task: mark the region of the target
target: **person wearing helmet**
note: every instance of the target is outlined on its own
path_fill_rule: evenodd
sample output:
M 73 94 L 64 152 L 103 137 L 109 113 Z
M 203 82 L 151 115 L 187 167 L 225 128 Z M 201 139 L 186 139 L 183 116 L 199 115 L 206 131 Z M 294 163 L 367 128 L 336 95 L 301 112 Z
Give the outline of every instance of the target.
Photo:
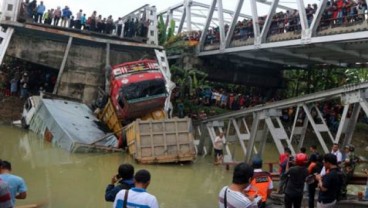
M 304 184 L 305 180 L 308 175 L 308 171 L 305 165 L 305 162 L 307 159 L 306 155 L 302 153 L 298 153 L 295 157 L 295 166 L 291 167 L 285 174 L 286 174 L 286 183 L 284 200 L 285 206 L 287 208 L 300 208 L 301 206 L 302 201 L 303 197 L 303 192 Z
M 265 208 L 267 199 L 271 194 L 273 188 L 273 184 L 272 180 L 270 176 L 270 173 L 262 170 L 263 161 L 259 155 L 257 155 L 253 158 L 252 162 L 252 166 L 254 169 L 254 171 L 249 190 L 245 190 L 249 197 L 250 196 L 253 197 L 257 196 L 257 195 L 262 197 L 262 201 L 260 205 L 257 207 L 261 208 Z

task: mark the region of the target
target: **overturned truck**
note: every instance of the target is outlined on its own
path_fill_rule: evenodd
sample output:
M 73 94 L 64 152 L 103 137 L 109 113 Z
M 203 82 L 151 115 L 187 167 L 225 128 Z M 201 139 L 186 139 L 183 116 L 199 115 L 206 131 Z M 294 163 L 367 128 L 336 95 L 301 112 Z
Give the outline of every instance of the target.
M 193 137 L 191 131 L 191 120 L 187 118 L 182 119 L 172 118 L 168 115 L 172 110 L 172 106 L 170 100 L 172 90 L 175 86 L 170 79 L 171 75 L 168 66 L 165 53 L 156 50 L 156 54 L 157 60 L 147 59 L 119 64 L 112 67 L 107 74 L 106 81 L 107 86 L 104 93 L 102 91 L 98 101 L 95 105 L 98 113 L 98 118 L 104 122 L 116 135 L 119 139 L 120 146 L 127 148 L 129 152 L 137 162 L 144 163 L 163 163 L 185 161 L 193 161 L 196 156 Z

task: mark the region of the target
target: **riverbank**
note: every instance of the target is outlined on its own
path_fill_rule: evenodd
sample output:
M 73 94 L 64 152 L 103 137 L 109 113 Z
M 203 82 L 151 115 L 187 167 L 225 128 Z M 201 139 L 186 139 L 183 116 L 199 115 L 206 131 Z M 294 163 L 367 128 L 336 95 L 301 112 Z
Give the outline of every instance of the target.
M 13 120 L 18 120 L 20 119 L 24 101 L 19 98 L 20 97 L 14 96 L 9 96 L 5 97 L 0 97 L 0 124 L 4 125 L 11 124 Z

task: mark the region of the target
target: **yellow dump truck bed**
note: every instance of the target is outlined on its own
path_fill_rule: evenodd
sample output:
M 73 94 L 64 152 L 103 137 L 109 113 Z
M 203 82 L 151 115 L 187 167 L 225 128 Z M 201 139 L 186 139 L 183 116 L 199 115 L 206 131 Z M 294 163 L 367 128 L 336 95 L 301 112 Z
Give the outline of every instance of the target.
M 171 119 L 157 120 L 146 120 L 144 121 L 139 119 L 125 127 L 123 131 L 126 136 L 129 152 L 139 163 L 165 163 L 185 161 L 193 161 L 195 158 L 195 150 L 193 141 L 193 137 L 190 131 L 191 129 L 191 120 L 187 118 L 182 119 L 176 118 Z
M 113 105 L 110 98 L 108 101 L 104 108 L 99 112 L 97 116 L 102 122 L 106 124 L 111 131 L 113 131 L 116 136 L 119 137 L 121 133 L 123 127 L 121 122 L 118 118 Z

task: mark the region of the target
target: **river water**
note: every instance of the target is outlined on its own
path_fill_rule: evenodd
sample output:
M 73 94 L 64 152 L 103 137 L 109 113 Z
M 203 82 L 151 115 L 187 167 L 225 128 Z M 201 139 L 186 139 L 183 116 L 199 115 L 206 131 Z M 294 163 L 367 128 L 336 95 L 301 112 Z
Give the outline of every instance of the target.
M 112 207 L 112 203 L 104 202 L 104 191 L 112 176 L 117 173 L 117 167 L 122 163 L 132 163 L 137 171 L 143 167 L 151 172 L 151 184 L 147 190 L 156 196 L 161 208 L 183 207 L 200 208 L 210 208 L 217 207 L 217 196 L 220 189 L 231 182 L 232 171 L 228 171 L 222 166 L 214 166 L 212 156 L 198 157 L 196 161 L 190 164 L 150 165 L 140 165 L 135 163 L 130 156 L 123 153 L 89 154 L 72 154 L 62 149 L 54 147 L 32 132 L 15 127 L 0 125 L 0 159 L 12 161 L 13 173 L 24 178 L 28 187 L 27 200 L 17 200 L 17 205 L 44 204 L 39 207 L 62 208 L 86 207 L 95 208 Z M 274 145 L 266 145 L 265 156 L 265 161 L 277 161 L 277 153 Z M 361 187 L 353 190 L 363 190 Z
M 71 154 L 61 149 L 54 147 L 49 143 L 45 142 L 38 136 L 32 132 L 15 127 L 5 126 L 0 126 L 0 159 L 12 161 L 13 173 L 24 178 L 28 187 L 28 195 L 26 200 L 18 200 L 16 205 L 40 204 L 44 203 L 46 207 L 64 208 L 85 207 L 93 208 L 112 207 L 112 203 L 104 202 L 104 193 L 106 185 L 110 182 L 111 177 L 117 173 L 117 167 L 122 163 L 128 162 L 134 165 L 136 170 L 144 168 L 151 172 L 152 178 L 148 191 L 156 196 L 162 208 L 180 207 L 205 207 L 212 208 L 217 206 L 217 195 L 221 187 L 229 183 L 231 178 L 231 171 L 226 171 L 224 167 L 218 166 L 214 167 L 212 163 L 212 157 L 200 158 L 192 164 L 148 165 L 138 165 L 127 155 L 123 153 L 89 154 Z

